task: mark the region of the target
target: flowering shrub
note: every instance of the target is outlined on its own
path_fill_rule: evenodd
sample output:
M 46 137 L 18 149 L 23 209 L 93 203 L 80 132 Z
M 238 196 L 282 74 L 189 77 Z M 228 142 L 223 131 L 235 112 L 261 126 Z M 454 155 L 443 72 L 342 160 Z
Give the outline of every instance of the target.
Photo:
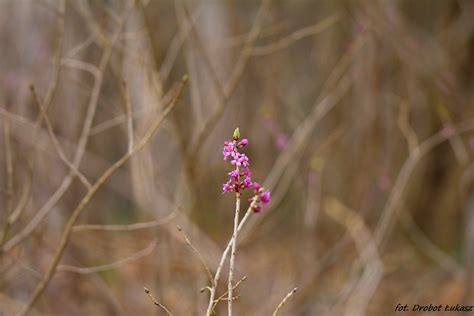
M 228 173 L 229 178 L 227 182 L 223 184 L 223 193 L 230 192 L 234 192 L 240 196 L 240 194 L 244 189 L 253 188 L 255 192 L 254 197 L 249 201 L 253 203 L 253 211 L 257 213 L 262 210 L 262 205 L 266 205 L 270 202 L 271 194 L 269 190 L 264 190 L 258 182 L 253 182 L 251 178 L 250 163 L 249 159 L 246 154 L 239 151 L 249 144 L 248 139 L 244 138 L 240 141 L 240 132 L 238 128 L 234 131 L 232 140 L 228 140 L 224 142 L 223 155 L 225 161 L 230 157 L 230 164 L 236 167 Z
M 224 263 L 230 253 L 228 288 L 226 295 L 228 304 L 228 316 L 232 316 L 232 303 L 234 299 L 233 293 L 234 287 L 238 286 L 233 281 L 238 234 L 249 217 L 251 213 L 257 213 L 261 212 L 263 206 L 269 203 L 271 198 L 270 191 L 266 190 L 257 182 L 252 181 L 251 176 L 249 157 L 240 151 L 250 143 L 246 138 L 241 139 L 239 128 L 235 128 L 232 139 L 224 142 L 223 155 L 226 162 L 230 157 L 230 164 L 235 167 L 227 174 L 229 178 L 227 182 L 223 184 L 223 193 L 234 192 L 236 199 L 233 233 L 229 242 L 223 253 L 214 277 L 211 281 L 210 294 L 206 316 L 216 315 L 215 308 L 219 300 L 215 301 L 218 283 Z M 242 219 L 239 222 L 240 216 L 240 203 L 242 191 L 253 188 L 254 192 L 253 197 L 249 200 L 250 204 Z

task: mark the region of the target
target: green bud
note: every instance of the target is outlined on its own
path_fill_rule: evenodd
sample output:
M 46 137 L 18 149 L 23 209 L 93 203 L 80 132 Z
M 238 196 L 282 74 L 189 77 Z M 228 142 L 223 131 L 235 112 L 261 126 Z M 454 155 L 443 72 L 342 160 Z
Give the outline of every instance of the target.
M 234 130 L 233 134 L 233 138 L 234 140 L 238 140 L 240 137 L 240 131 L 238 127 Z

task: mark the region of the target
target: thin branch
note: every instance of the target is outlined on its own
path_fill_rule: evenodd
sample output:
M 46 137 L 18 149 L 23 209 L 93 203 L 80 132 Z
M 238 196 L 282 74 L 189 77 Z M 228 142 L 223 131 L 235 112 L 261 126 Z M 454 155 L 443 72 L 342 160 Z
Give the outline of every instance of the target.
M 297 289 L 298 288 L 295 288 L 287 294 L 282 300 L 277 307 L 273 313 L 273 316 L 276 316 L 279 311 L 284 305 L 290 297 L 296 293 Z
M 397 124 L 400 129 L 408 144 L 409 152 L 412 153 L 419 148 L 419 144 L 418 139 L 416 133 L 410 124 L 409 119 L 409 108 L 407 102 L 403 100 L 400 104 L 399 115 L 398 113 Z
M 4 140 L 5 153 L 6 175 L 6 190 L 7 194 L 5 200 L 5 209 L 9 217 L 12 213 L 14 192 L 14 181 L 13 183 L 14 175 L 13 156 L 12 152 L 11 135 L 10 124 L 9 119 L 4 117 L 4 124 L 3 128 Z M 7 236 L 10 229 L 10 222 L 6 221 L 1 233 L 0 240 L 0 247 L 5 241 Z
M 29 128 L 29 129 L 34 128 L 35 124 L 31 121 L 28 119 L 24 117 L 8 111 L 2 107 L 0 107 L 0 115 L 1 115 L 6 118 L 17 123 L 17 124 L 24 125 Z
M 126 225 L 105 225 L 95 224 L 75 225 L 72 230 L 74 232 L 91 231 L 89 230 L 98 231 L 102 231 L 125 232 L 134 231 L 138 230 L 154 228 L 161 225 L 168 223 L 176 216 L 176 212 L 174 210 L 164 218 L 160 220 L 130 224 Z
M 127 114 L 121 114 L 111 119 L 106 120 L 92 127 L 90 135 L 92 136 L 99 134 L 111 128 L 127 122 Z M 140 118 L 146 115 L 148 115 L 155 111 L 155 109 L 140 108 L 132 112 L 132 119 Z M 172 93 L 168 92 L 159 102 L 167 105 L 173 97 Z
M 214 301 L 213 309 L 214 308 L 215 308 L 217 304 L 221 301 L 225 299 L 228 299 L 228 291 L 226 291 Z M 246 281 L 247 277 L 248 276 L 244 276 L 233 286 L 233 290 L 235 290 L 239 285 L 245 281 Z M 206 287 L 206 289 L 211 289 L 207 287 Z
M 27 167 L 26 166 L 27 172 L 27 176 L 28 180 L 26 185 L 22 186 L 23 189 L 21 197 L 19 202 L 17 206 L 13 211 L 8 218 L 8 223 L 10 226 L 14 224 L 19 218 L 22 213 L 25 209 L 28 202 L 30 198 L 32 184 L 33 178 L 32 180 L 33 175 L 32 168 L 28 161 L 26 161 Z
M 144 287 L 144 290 L 145 292 L 149 297 L 155 305 L 161 307 L 168 315 L 172 316 L 172 314 L 169 310 L 169 309 L 158 301 L 150 292 L 148 288 Z
M 9 194 L 8 195 L 6 201 L 6 208 L 7 212 L 11 212 L 13 204 L 14 188 L 14 175 L 13 156 L 11 132 L 10 127 L 10 123 L 8 119 L 4 119 L 4 129 L 5 157 L 6 165 L 7 185 L 6 189 Z
M 66 58 L 70 58 L 74 57 L 83 49 L 84 49 L 93 43 L 94 43 L 95 36 L 94 34 L 90 34 L 84 41 L 78 44 L 72 48 L 64 54 Z
M 339 20 L 339 16 L 337 14 L 330 16 L 319 22 L 313 25 L 300 29 L 281 39 L 273 43 L 267 45 L 254 47 L 251 49 L 250 56 L 263 56 L 274 53 L 280 50 L 284 49 L 288 47 L 295 42 L 307 37 L 320 33 L 324 31 L 328 28 L 333 25 Z
M 195 25 L 203 10 L 202 11 L 203 6 L 201 5 L 196 9 L 194 11 L 190 19 L 189 18 L 190 22 L 184 24 L 182 30 L 176 34 L 171 43 L 167 51 L 163 61 L 160 68 L 159 73 L 161 81 L 164 82 L 168 78 L 177 57 L 182 46 L 188 35 L 192 29 Z
M 56 49 L 54 53 L 53 64 L 54 69 L 53 72 L 53 79 L 44 99 L 42 106 L 47 114 L 51 105 L 57 90 L 57 87 L 59 83 L 61 68 L 61 63 L 60 63 L 63 46 L 65 29 L 65 20 L 66 0 L 62 0 L 59 2 L 58 27 L 57 44 Z
M 61 60 L 61 64 L 68 67 L 82 71 L 86 72 L 92 75 L 96 81 L 99 79 L 101 70 L 96 66 L 90 63 L 75 59 L 67 58 L 65 58 Z
M 102 29 L 99 24 L 95 19 L 92 11 L 89 5 L 89 2 L 85 1 L 76 1 L 72 3 L 75 4 L 78 12 L 85 21 L 85 24 L 91 34 L 93 34 L 93 38 L 100 46 L 104 47 L 110 44 L 106 33 L 102 31 Z
M 123 80 L 120 91 L 121 90 L 125 105 L 127 122 L 127 126 L 128 146 L 128 151 L 130 152 L 133 148 L 134 137 L 133 128 L 133 121 L 132 108 L 130 98 L 130 96 L 128 92 L 127 83 Z
M 437 245 L 432 242 L 428 237 L 421 229 L 414 220 L 410 213 L 404 212 L 399 215 L 399 219 L 404 229 L 408 234 L 410 238 L 418 247 L 419 250 L 423 252 L 447 272 L 455 276 L 459 276 L 462 272 L 462 267 L 447 253 L 443 250 Z
M 86 188 L 90 188 L 91 184 L 83 174 L 69 161 L 59 143 L 53 130 L 53 128 L 45 110 L 39 102 L 35 89 L 33 85 L 31 85 L 30 88 L 32 95 L 34 103 L 38 106 L 41 116 L 45 123 L 47 128 L 48 134 L 58 155 L 65 165 L 69 167 L 74 174 L 79 178 Z
M 212 286 L 214 286 L 213 282 L 213 278 L 207 263 L 200 252 L 195 247 L 191 242 L 185 233 L 179 225 L 177 227 L 178 230 L 183 236 L 187 245 L 196 253 L 203 266 L 205 269 L 208 276 L 210 282 Z
M 71 272 L 81 274 L 91 274 L 119 268 L 121 266 L 132 261 L 135 261 L 144 257 L 150 254 L 155 249 L 157 244 L 157 240 L 155 239 L 145 248 L 129 256 L 108 264 L 101 265 L 97 266 L 87 267 L 80 267 L 68 265 L 58 265 L 57 270 L 59 272 Z
M 25 315 L 33 306 L 37 300 L 44 291 L 55 273 L 57 266 L 69 241 L 73 226 L 74 226 L 79 216 L 106 181 L 108 181 L 113 174 L 126 163 L 128 162 L 133 155 L 143 149 L 151 139 L 165 118 L 178 102 L 188 77 L 183 77 L 182 83 L 177 90 L 174 98 L 171 103 L 162 113 L 147 131 L 141 140 L 137 144 L 131 152 L 128 152 L 123 156 L 104 172 L 88 191 L 79 204 L 72 213 L 61 235 L 60 241 L 52 260 L 43 278 L 36 287 L 28 302 L 21 312 L 21 315 Z
M 222 42 L 218 43 L 215 48 L 218 49 L 233 49 L 244 44 L 247 38 L 248 38 L 249 32 L 245 32 L 240 34 L 230 36 L 223 39 Z M 261 39 L 266 38 L 272 36 L 276 36 L 280 32 L 288 29 L 289 23 L 288 21 L 277 21 L 277 22 L 270 24 L 266 26 L 262 27 L 259 38 Z

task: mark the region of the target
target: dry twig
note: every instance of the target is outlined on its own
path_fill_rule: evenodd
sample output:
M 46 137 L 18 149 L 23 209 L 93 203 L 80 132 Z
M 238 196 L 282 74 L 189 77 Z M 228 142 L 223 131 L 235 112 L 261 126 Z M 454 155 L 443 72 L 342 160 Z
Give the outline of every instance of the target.
M 276 308 L 274 312 L 273 311 L 273 316 L 276 316 L 279 311 L 284 305 L 290 297 L 296 293 L 297 289 L 298 288 L 295 288 L 287 294 L 282 300 Z
M 172 314 L 169 310 L 169 309 L 157 300 L 150 292 L 148 288 L 144 287 L 144 290 L 145 292 L 149 297 L 155 305 L 161 307 L 168 315 L 172 316 Z
M 157 240 L 155 239 L 145 248 L 131 255 L 111 263 L 97 266 L 87 267 L 80 267 L 68 265 L 58 265 L 57 270 L 59 272 L 71 272 L 81 274 L 91 274 L 119 268 L 121 266 L 132 261 L 138 260 L 150 254 L 155 249 L 157 244 Z
M 280 50 L 284 49 L 288 47 L 295 42 L 300 40 L 306 37 L 320 33 L 336 23 L 339 19 L 337 14 L 328 17 L 317 23 L 313 25 L 300 29 L 281 39 L 273 43 L 267 45 L 254 47 L 251 50 L 250 54 L 253 56 L 263 56 L 274 53 Z
M 225 299 L 228 299 L 228 291 L 226 291 L 214 301 L 214 305 L 213 308 L 221 301 Z M 233 291 L 234 290 L 242 283 L 247 279 L 247 276 L 243 276 L 233 287 Z
M 179 225 L 177 227 L 178 230 L 183 236 L 187 245 L 196 253 L 204 268 L 209 278 L 209 280 L 212 286 L 214 286 L 213 282 L 213 278 L 207 263 L 201 253 L 195 247 L 191 242 L 185 233 Z

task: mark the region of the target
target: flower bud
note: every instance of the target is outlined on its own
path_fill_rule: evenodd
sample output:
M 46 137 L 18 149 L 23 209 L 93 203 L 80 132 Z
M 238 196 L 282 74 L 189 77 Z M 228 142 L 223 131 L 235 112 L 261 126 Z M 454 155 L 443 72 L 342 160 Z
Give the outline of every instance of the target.
M 253 188 L 254 188 L 257 193 L 261 187 L 261 186 L 258 182 L 254 182 L 253 184 Z
M 233 134 L 233 138 L 234 140 L 238 140 L 240 137 L 240 131 L 238 127 L 234 130 Z
M 248 146 L 248 139 L 245 138 L 241 140 L 237 145 L 238 148 L 242 148 L 246 146 L 247 144 Z

